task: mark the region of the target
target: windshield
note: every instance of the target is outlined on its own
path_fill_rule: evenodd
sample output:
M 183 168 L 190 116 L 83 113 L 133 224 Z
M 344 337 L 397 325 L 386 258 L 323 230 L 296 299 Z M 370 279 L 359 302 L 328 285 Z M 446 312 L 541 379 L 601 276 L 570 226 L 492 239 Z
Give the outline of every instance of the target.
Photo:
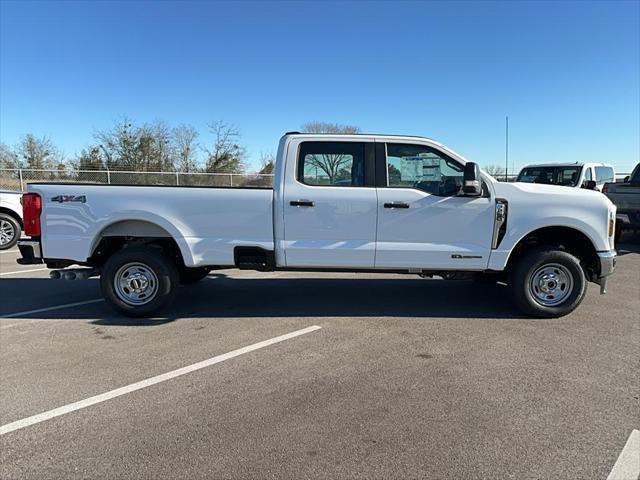
M 517 180 L 518 182 L 547 184 L 577 187 L 579 181 L 582 168 L 581 166 L 570 166 L 564 167 L 544 166 L 542 167 L 528 167 L 523 169 L 518 176 Z

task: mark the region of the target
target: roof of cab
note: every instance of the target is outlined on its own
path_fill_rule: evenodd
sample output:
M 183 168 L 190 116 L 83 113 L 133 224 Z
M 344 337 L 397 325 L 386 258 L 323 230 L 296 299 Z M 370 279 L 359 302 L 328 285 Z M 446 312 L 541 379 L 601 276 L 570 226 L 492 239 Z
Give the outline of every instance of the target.
M 552 167 L 568 167 L 575 166 L 573 167 L 592 166 L 599 166 L 612 167 L 612 165 L 604 163 L 598 162 L 566 162 L 564 163 L 550 163 L 530 164 L 523 167 L 522 168 Z

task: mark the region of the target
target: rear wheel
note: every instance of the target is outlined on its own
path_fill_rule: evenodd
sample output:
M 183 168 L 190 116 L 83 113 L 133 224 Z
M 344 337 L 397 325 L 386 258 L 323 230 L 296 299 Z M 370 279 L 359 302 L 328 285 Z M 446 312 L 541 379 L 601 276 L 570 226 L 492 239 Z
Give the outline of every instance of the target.
M 101 276 L 101 288 L 103 295 L 113 308 L 124 315 L 132 317 L 148 317 L 160 311 L 171 303 L 175 296 L 179 281 L 178 271 L 174 260 L 164 253 L 162 249 L 154 247 L 132 247 L 120 250 L 111 256 L 105 264 Z
M 541 247 L 525 254 L 518 262 L 513 271 L 510 283 L 517 306 L 525 313 L 532 316 L 542 318 L 561 317 L 573 311 L 582 301 L 586 293 L 587 280 L 579 259 L 567 252 L 549 247 Z
M 6 250 L 12 248 L 19 240 L 21 228 L 18 221 L 13 217 L 5 213 L 0 213 L 0 250 Z

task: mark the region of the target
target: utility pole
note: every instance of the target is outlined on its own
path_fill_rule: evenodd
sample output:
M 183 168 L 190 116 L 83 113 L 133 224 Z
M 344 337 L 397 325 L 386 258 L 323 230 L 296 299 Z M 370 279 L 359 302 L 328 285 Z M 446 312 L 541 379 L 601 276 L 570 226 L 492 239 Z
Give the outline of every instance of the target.
M 509 162 L 508 158 L 509 152 L 508 148 L 509 148 L 508 138 L 509 128 L 508 116 L 506 116 L 505 133 L 505 162 L 506 166 L 505 171 L 505 182 L 509 181 L 508 180 L 508 172 Z

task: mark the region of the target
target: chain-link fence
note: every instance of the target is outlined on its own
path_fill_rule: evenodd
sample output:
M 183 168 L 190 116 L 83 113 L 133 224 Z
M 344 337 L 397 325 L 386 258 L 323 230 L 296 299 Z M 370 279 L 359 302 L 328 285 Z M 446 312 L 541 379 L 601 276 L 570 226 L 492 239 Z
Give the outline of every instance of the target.
M 221 173 L 167 172 L 142 172 L 111 170 L 83 170 L 67 169 L 49 170 L 27 169 L 0 169 L 0 190 L 25 191 L 28 183 L 37 182 L 57 182 L 134 185 L 181 186 L 242 187 L 271 187 L 273 182 L 273 174 L 251 173 Z M 619 172 L 616 176 L 616 181 L 620 181 L 628 174 Z M 516 175 L 508 174 L 507 181 L 512 182 L 516 180 Z M 500 181 L 505 181 L 505 175 L 499 175 L 494 178 Z
M 108 170 L 78 170 L 70 169 L 48 170 L 24 169 L 0 169 L 0 189 L 20 191 L 25 191 L 27 184 L 37 182 L 58 182 L 133 185 L 182 186 L 253 187 L 271 187 L 273 182 L 273 174 L 249 173 L 243 174 L 229 173 L 140 172 Z

